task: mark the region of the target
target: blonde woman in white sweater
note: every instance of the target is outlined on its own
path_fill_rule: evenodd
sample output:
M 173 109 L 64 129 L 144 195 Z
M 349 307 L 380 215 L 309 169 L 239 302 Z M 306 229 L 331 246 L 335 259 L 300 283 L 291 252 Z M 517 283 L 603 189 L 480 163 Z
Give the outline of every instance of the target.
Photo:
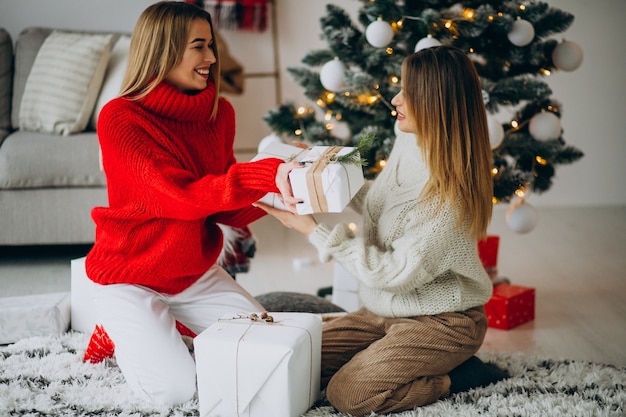
M 363 216 L 363 237 L 356 237 L 344 223 L 332 227 L 318 223 L 312 215 L 301 216 L 258 204 L 288 227 L 307 235 L 324 262 L 334 259 L 360 280 L 361 309 L 324 323 L 322 350 L 322 383 L 331 404 L 341 412 L 359 416 L 400 411 L 431 403 L 455 393 L 492 383 L 507 377 L 507 373 L 473 356 L 482 344 L 487 328 L 484 306 L 492 293 L 492 285 L 478 257 L 477 240 L 485 235 L 492 211 L 491 155 L 486 116 L 478 75 L 472 63 L 463 52 L 453 47 L 441 46 L 420 51 L 406 58 L 402 68 L 402 89 L 391 103 L 396 107 L 398 130 L 408 133 L 398 136 L 386 165 L 375 181 L 361 190 L 350 204 Z

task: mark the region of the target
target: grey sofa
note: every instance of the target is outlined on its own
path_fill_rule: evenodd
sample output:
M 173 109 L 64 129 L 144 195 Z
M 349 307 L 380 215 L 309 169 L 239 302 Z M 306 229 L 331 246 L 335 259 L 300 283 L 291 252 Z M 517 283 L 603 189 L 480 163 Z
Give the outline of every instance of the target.
M 12 40 L 6 30 L 0 28 L 0 245 L 93 244 L 95 227 L 90 215 L 91 208 L 98 205 L 106 205 L 107 197 L 104 176 L 100 169 L 97 135 L 93 129 L 65 136 L 56 134 L 19 130 L 19 110 L 27 78 L 39 49 L 53 28 L 28 28 L 21 33 L 13 46 Z

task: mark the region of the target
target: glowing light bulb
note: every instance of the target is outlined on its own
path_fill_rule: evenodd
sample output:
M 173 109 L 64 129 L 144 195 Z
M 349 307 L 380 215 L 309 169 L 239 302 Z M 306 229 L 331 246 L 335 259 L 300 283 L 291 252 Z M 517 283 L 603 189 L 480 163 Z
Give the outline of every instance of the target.
M 354 222 L 353 224 L 352 222 L 348 224 L 348 227 L 351 231 L 356 233 L 358 231 L 358 227 Z
M 519 124 L 517 120 L 513 120 L 512 122 L 511 120 L 511 126 L 514 128 L 518 128 L 519 126 Z
M 542 157 L 538 155 L 535 158 L 536 162 L 541 165 L 545 165 L 544 166 L 547 164 L 547 160 Z

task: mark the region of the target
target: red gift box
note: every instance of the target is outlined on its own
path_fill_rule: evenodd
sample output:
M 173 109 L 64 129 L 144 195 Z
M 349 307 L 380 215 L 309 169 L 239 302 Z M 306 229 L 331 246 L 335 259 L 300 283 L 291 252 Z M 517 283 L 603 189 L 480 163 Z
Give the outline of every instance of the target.
M 489 235 L 484 239 L 478 241 L 478 253 L 482 264 L 492 281 L 497 277 L 498 270 L 497 267 L 497 263 L 499 244 L 499 236 L 495 235 Z
M 485 309 L 488 321 L 488 326 L 501 329 L 510 329 L 534 319 L 535 307 L 535 289 L 531 288 L 503 283 L 494 286 L 492 296 L 489 301 L 485 304 Z

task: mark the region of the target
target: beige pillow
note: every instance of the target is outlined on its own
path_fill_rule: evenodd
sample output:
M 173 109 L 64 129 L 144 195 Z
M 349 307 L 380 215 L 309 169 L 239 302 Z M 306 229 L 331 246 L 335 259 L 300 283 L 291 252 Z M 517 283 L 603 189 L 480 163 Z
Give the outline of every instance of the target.
M 19 113 L 19 128 L 23 130 L 52 133 L 67 135 L 85 130 L 94 107 L 109 59 L 113 34 L 89 34 L 54 31 L 46 38 L 36 57 L 26 83 Z
M 130 43 L 130 36 L 122 35 L 115 43 L 112 49 L 101 90 L 97 99 L 96 103 L 90 123 L 94 130 L 97 126 L 97 122 L 100 111 L 106 103 L 119 95 L 128 62 Z

